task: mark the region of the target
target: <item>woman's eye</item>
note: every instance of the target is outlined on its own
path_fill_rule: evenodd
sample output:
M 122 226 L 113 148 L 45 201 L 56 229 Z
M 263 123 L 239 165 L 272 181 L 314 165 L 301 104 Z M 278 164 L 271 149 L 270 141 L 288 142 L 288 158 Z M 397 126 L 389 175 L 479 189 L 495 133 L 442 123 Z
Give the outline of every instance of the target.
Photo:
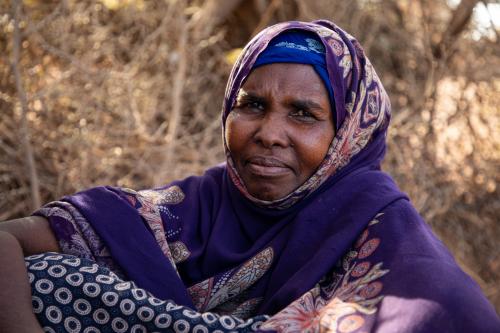
M 263 111 L 265 110 L 265 106 L 263 102 L 257 101 L 238 101 L 234 109 L 238 109 L 240 113 L 244 113 L 253 115 L 255 114 L 259 114 Z
M 311 113 L 302 109 L 299 109 L 292 112 L 292 116 L 301 119 L 311 121 L 316 119 L 316 117 Z
M 260 102 L 248 102 L 246 106 L 249 108 L 254 109 L 262 110 L 264 109 L 264 105 Z

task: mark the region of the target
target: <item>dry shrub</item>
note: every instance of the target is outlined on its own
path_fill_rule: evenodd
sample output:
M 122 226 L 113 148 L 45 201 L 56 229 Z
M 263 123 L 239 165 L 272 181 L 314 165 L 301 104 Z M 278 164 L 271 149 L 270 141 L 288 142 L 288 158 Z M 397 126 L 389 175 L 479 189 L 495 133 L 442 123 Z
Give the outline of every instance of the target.
M 223 161 L 219 116 L 225 84 L 231 66 L 227 52 L 243 46 L 252 35 L 265 26 L 282 20 L 327 18 L 334 21 L 360 39 L 392 98 L 393 116 L 388 153 L 384 167 L 410 196 L 414 204 L 454 253 L 464 268 L 478 281 L 489 298 L 500 310 L 500 227 L 499 220 L 500 113 L 498 107 L 500 92 L 500 50 L 497 30 L 489 30 L 490 35 L 478 35 L 469 17 L 478 1 L 464 0 L 454 9 L 444 0 L 398 1 L 326 1 L 267 1 L 212 0 L 208 1 L 71 1 L 51 2 L 30 0 L 25 2 L 17 22 L 22 34 L 18 41 L 21 51 L 18 61 L 13 57 L 15 17 L 6 3 L 0 6 L 0 93 L 0 220 L 29 214 L 33 207 L 33 183 L 38 184 L 43 202 L 95 185 L 108 184 L 138 188 L 157 186 L 184 176 L 201 173 L 206 167 Z M 11 62 L 17 63 L 27 101 L 22 107 Z M 37 174 L 30 173 L 24 138 L 30 138 Z M 28 126 L 22 127 L 23 116 Z

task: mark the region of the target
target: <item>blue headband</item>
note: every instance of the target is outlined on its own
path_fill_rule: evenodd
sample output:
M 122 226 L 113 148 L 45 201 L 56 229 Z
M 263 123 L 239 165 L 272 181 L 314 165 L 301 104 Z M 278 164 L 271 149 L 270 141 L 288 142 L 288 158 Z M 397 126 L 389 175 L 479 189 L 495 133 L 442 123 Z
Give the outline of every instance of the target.
M 252 68 L 268 64 L 277 63 L 289 63 L 308 64 L 312 66 L 323 82 L 329 94 L 329 98 L 335 127 L 337 123 L 333 90 L 329 77 L 326 65 L 325 54 L 325 48 L 320 39 L 314 33 L 303 30 L 289 30 L 273 38 L 267 47 L 258 57 Z

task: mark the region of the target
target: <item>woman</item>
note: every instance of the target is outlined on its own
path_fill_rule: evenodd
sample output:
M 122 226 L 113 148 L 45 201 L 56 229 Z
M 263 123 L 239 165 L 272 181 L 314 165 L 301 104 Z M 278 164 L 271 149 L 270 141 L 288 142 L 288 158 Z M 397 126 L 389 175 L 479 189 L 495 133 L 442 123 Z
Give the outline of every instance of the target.
M 31 305 L 44 330 L 139 332 L 159 330 L 192 331 L 237 331 L 422 332 L 492 332 L 500 330 L 499 318 L 478 287 L 459 267 L 388 175 L 380 171 L 390 113 L 389 100 L 378 77 L 357 41 L 331 22 L 319 21 L 311 23 L 287 22 L 267 28 L 250 41 L 235 64 L 227 86 L 222 116 L 227 163 L 207 170 L 203 176 L 177 181 L 159 189 L 140 191 L 108 187 L 94 188 L 49 204 L 30 219 L 3 224 L 3 267 L 11 267 L 1 275 L 3 304 L 0 311 L 6 332 L 16 326 L 16 316 L 24 316 L 24 326 L 35 332 L 36 320 L 30 317 Z M 22 249 L 25 255 L 50 251 L 66 254 L 38 254 L 25 259 L 32 290 L 32 303 L 22 261 Z

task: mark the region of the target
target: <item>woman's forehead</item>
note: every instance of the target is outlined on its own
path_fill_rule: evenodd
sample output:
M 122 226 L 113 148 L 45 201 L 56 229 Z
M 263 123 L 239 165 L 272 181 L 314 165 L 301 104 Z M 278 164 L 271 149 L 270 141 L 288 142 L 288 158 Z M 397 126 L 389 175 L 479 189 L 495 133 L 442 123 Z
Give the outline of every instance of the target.
M 315 97 L 323 97 L 328 99 L 328 93 L 321 79 L 312 66 L 305 64 L 275 63 L 258 67 L 253 69 L 240 89 L 239 93 L 244 92 L 250 92 L 258 94 L 273 93 L 280 93 L 280 95 L 294 95 L 306 97 L 312 93 Z

